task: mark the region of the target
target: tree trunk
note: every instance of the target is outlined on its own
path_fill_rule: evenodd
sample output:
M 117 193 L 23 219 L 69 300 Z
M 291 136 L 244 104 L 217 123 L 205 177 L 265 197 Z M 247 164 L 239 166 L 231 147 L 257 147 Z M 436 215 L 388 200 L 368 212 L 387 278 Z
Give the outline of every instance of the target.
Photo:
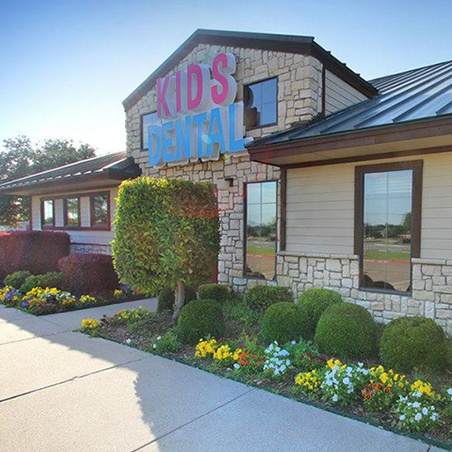
M 174 322 L 176 322 L 179 315 L 180 311 L 184 305 L 185 299 L 185 283 L 181 281 L 178 281 L 176 285 L 175 294 L 175 303 L 174 310 L 172 318 Z

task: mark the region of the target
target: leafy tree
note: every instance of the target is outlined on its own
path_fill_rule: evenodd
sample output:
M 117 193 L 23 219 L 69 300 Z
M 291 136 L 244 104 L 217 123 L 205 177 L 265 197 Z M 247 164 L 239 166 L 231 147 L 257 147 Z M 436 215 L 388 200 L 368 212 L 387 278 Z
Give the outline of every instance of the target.
M 112 248 L 115 268 L 122 282 L 133 287 L 143 289 L 148 292 L 157 293 L 167 287 L 175 287 L 175 308 L 172 319 L 177 319 L 180 310 L 183 306 L 185 298 L 185 285 L 199 284 L 208 281 L 213 269 L 217 264 L 219 248 L 219 228 L 218 209 L 212 185 L 207 183 L 197 183 L 180 179 L 171 180 L 143 177 L 121 183 L 119 191 L 115 223 L 115 237 L 112 243 Z
M 51 139 L 45 140 L 43 144 L 39 145 L 33 145 L 30 139 L 24 135 L 13 139 L 7 139 L 3 141 L 4 150 L 0 152 L 0 183 L 28 176 L 40 172 L 85 159 L 90 158 L 95 156 L 95 150 L 89 144 L 81 144 L 76 148 L 72 140 Z M 19 220 L 28 218 L 29 212 L 29 207 L 28 198 L 5 195 L 0 195 L 0 224 L 14 224 Z

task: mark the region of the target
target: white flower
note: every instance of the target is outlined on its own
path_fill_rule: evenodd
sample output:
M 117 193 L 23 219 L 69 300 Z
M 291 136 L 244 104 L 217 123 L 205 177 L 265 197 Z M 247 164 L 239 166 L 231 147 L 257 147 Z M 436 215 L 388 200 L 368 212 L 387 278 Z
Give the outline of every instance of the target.
M 293 339 L 291 342 L 292 345 L 295 345 L 296 343 L 295 339 L 294 341 Z
M 350 383 L 350 379 L 347 377 L 343 379 L 343 383 L 346 385 L 349 385 Z
M 420 412 L 416 414 L 414 418 L 416 421 L 420 421 L 421 420 L 423 416 L 422 413 L 420 413 Z
M 157 340 L 161 340 L 161 336 L 157 336 L 156 340 L 157 338 Z
M 241 366 L 237 363 L 235 363 L 234 366 L 235 369 L 239 369 L 240 367 Z
M 404 414 L 402 414 L 399 418 L 400 421 L 405 421 L 406 419 L 406 415 Z
M 334 394 L 332 400 L 333 402 L 337 402 L 338 400 L 338 395 L 336 394 Z
M 412 402 L 412 407 L 416 408 L 420 408 L 421 405 L 420 402 L 414 402 L 413 404 Z
M 126 344 L 129 344 L 127 345 L 131 344 L 132 341 L 129 337 L 127 340 L 126 338 L 126 342 L 125 340 Z
M 430 415 L 430 419 L 433 421 L 436 421 L 438 417 L 439 416 L 435 413 L 432 413 L 431 417 Z
M 428 409 L 425 407 L 422 408 L 422 413 L 423 415 L 427 415 L 428 413 Z
M 155 344 L 153 344 L 153 349 L 156 349 L 157 347 L 157 345 Z

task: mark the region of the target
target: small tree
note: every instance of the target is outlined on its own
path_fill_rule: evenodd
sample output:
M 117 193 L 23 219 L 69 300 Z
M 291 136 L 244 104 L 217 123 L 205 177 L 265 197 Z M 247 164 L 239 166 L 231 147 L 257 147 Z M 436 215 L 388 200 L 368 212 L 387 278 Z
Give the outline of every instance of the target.
M 176 320 L 185 300 L 185 285 L 199 284 L 207 281 L 217 263 L 219 248 L 219 228 L 218 209 L 212 185 L 208 183 L 196 183 L 179 179 L 170 180 L 144 177 L 121 183 L 120 187 L 115 222 L 115 237 L 112 243 L 112 249 L 115 268 L 122 283 L 156 293 L 167 286 L 175 286 L 175 308 L 172 318 Z

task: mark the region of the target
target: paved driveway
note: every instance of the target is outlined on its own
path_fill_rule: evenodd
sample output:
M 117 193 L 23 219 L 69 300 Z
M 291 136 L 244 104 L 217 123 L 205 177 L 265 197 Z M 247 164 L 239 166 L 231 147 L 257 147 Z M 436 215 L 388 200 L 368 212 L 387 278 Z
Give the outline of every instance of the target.
M 313 451 L 432 452 L 440 449 L 389 432 L 224 379 L 172 361 L 138 351 L 122 345 L 72 332 L 84 317 L 101 317 L 103 313 L 117 311 L 118 305 L 38 318 L 0 305 L 0 451 L 28 451 L 38 452 L 65 451 L 159 451 L 163 452 L 244 451 Z M 155 299 L 144 301 L 151 309 L 155 308 Z M 130 307 L 138 306 L 143 302 L 131 302 Z

